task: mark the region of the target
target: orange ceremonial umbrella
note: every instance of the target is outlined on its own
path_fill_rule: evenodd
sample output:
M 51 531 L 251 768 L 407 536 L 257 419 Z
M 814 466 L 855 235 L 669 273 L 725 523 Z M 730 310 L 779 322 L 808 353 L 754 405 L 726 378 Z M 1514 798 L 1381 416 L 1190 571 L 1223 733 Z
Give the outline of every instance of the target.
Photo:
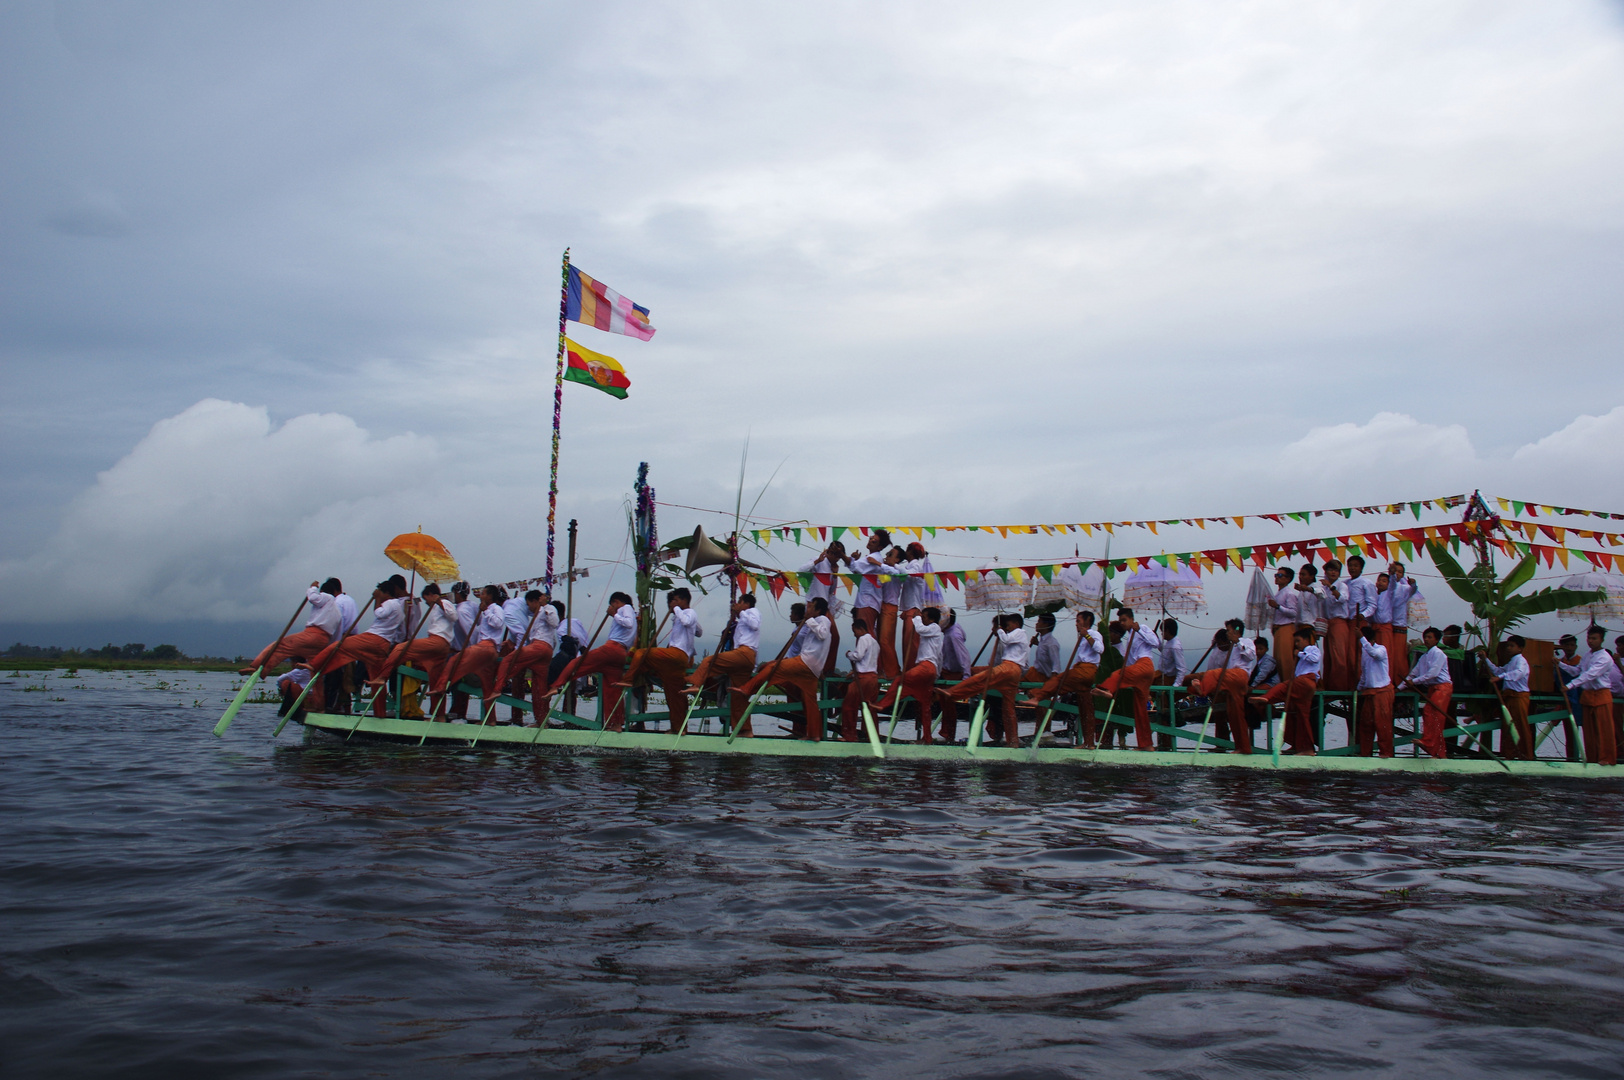
M 454 558 L 442 542 L 419 531 L 397 535 L 385 548 L 385 555 L 397 565 L 419 575 L 428 581 L 453 581 L 459 579 L 460 571 Z

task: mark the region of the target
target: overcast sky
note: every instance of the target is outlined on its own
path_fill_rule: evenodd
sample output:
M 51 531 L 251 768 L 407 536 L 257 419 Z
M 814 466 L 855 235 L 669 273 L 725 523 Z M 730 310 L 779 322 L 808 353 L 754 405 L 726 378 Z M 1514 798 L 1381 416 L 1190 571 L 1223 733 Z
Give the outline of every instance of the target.
M 232 641 L 291 610 L 300 583 L 335 572 L 363 585 L 384 575 L 383 542 L 417 525 L 447 541 L 473 579 L 507 579 L 542 571 L 559 252 L 653 312 L 652 342 L 575 330 L 580 342 L 621 359 L 633 383 L 626 401 L 566 388 L 561 518 L 581 518 L 585 558 L 616 560 L 625 540 L 620 507 L 642 459 L 665 502 L 730 508 L 746 433 L 751 438 L 750 500 L 777 467 L 757 514 L 771 520 L 934 522 L 1064 521 L 1286 510 L 1484 490 L 1571 505 L 1624 510 L 1624 8 L 1616 3 L 891 4 L 133 4 L 79 1 L 0 7 L 0 352 L 4 365 L 0 631 L 37 641 L 185 622 Z M 962 538 L 944 563 L 1070 555 L 1070 543 L 1017 548 Z M 665 508 L 662 535 L 721 519 Z M 1194 546 L 1163 535 L 1137 554 Z

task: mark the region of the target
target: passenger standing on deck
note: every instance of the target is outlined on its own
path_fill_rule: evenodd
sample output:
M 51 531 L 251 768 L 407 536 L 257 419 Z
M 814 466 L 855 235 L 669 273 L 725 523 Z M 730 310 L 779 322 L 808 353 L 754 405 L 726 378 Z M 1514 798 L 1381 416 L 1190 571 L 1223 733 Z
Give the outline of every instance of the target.
M 307 590 L 306 597 L 309 612 L 304 629 L 268 645 L 248 664 L 239 670 L 238 675 L 252 675 L 257 669 L 266 675 L 284 660 L 294 655 L 312 656 L 321 651 L 348 629 L 348 625 L 341 622 L 341 611 L 336 601 L 343 588 L 338 578 L 330 578 L 321 583 L 313 581 Z
M 1277 592 L 1267 603 L 1273 612 L 1272 649 L 1282 680 L 1290 679 L 1291 675 L 1292 640 L 1302 599 L 1295 582 L 1295 577 L 1289 567 L 1281 566 L 1275 570 L 1274 581 Z
M 1500 752 L 1503 757 L 1516 757 L 1526 760 L 1534 760 L 1533 734 L 1528 721 L 1530 694 L 1529 687 L 1530 667 L 1523 654 L 1527 642 L 1521 635 L 1510 635 L 1504 640 L 1508 657 L 1505 665 L 1499 665 L 1488 659 L 1485 647 L 1477 649 L 1477 655 L 1488 670 L 1510 717 L 1511 726 L 1515 733 L 1503 730 L 1500 740 Z
M 903 563 L 904 550 L 898 546 L 893 546 L 885 555 L 885 571 L 890 577 L 881 584 L 881 606 L 879 639 L 881 650 L 880 668 L 882 676 L 891 679 L 899 677 L 902 669 L 898 659 L 898 628 L 901 592 L 905 578 L 901 576 L 904 572 Z
M 939 609 L 931 606 L 915 616 L 911 627 L 916 637 L 918 650 L 916 663 L 893 682 L 876 707 L 881 712 L 891 708 L 903 697 L 913 698 L 918 708 L 919 743 L 931 744 L 932 704 L 942 641 Z
M 1395 561 L 1390 564 L 1388 575 L 1388 592 L 1390 596 L 1392 646 L 1390 650 L 1390 662 L 1394 680 L 1401 683 L 1408 674 L 1410 665 L 1408 640 L 1409 603 L 1420 595 L 1419 587 L 1413 578 L 1406 576 L 1404 563 Z
M 1322 645 L 1323 676 L 1319 685 L 1324 689 L 1334 691 L 1351 691 L 1357 682 L 1355 658 L 1355 619 L 1357 607 L 1349 584 L 1341 580 L 1342 563 L 1336 560 L 1325 563 L 1320 587 L 1323 612 L 1326 620 L 1326 635 Z
M 944 608 L 942 657 L 939 663 L 938 680 L 952 683 L 961 681 L 969 674 L 972 663 L 963 628 L 957 622 L 955 610 Z M 937 703 L 941 706 L 940 725 L 943 739 L 949 743 L 956 742 L 957 718 L 957 706 L 952 700 L 939 694 Z
M 889 532 L 881 527 L 870 532 L 865 553 L 854 556 L 848 555 L 847 564 L 852 573 L 860 575 L 854 602 L 855 615 L 864 619 L 881 648 L 880 669 L 882 675 L 887 673 L 883 644 L 886 636 L 881 627 L 882 587 L 877 575 L 888 572 L 885 552 L 891 545 Z M 897 663 L 893 655 L 891 666 L 894 671 Z
M 879 696 L 879 681 L 877 672 L 878 644 L 862 618 L 853 618 L 853 648 L 845 654 L 852 664 L 852 678 L 841 708 L 841 733 L 844 741 L 859 741 L 859 733 L 865 722 L 861 711 L 864 704 L 872 708 Z
M 1347 661 L 1353 682 L 1357 685 L 1363 659 L 1360 630 L 1374 622 L 1377 595 L 1375 582 L 1370 578 L 1364 576 L 1365 561 L 1360 555 L 1350 555 L 1346 562 L 1348 574 L 1347 584 L 1353 622 L 1352 635 L 1348 650 Z
M 1579 662 L 1558 661 L 1570 676 L 1569 687 L 1580 691 L 1580 703 L 1583 710 L 1583 734 L 1586 762 L 1613 766 L 1617 763 L 1616 732 L 1612 714 L 1613 657 L 1605 649 L 1605 631 L 1599 626 L 1592 625 L 1587 632 L 1588 654 Z
M 613 685 L 623 681 L 629 649 L 636 636 L 638 621 L 637 611 L 629 594 L 619 591 L 611 594 L 608 605 L 609 619 L 608 641 L 569 662 L 555 679 L 548 692 L 548 697 L 554 694 L 570 680 L 601 673 L 604 677 L 607 711 L 606 730 L 621 731 L 624 725 L 624 695 Z
M 623 690 L 629 688 L 641 670 L 647 668 L 654 679 L 660 683 L 667 701 L 671 732 L 677 732 L 685 729 L 688 704 L 686 679 L 687 671 L 697 647 L 697 639 L 704 634 L 696 614 L 691 609 L 691 591 L 680 586 L 670 591 L 667 597 L 669 626 L 666 646 L 633 651 L 628 671 L 618 685 Z
M 1374 623 L 1361 629 L 1361 673 L 1357 688 L 1358 706 L 1357 723 L 1359 756 L 1370 756 L 1373 746 L 1378 748 L 1381 758 L 1394 757 L 1393 727 L 1393 710 L 1394 690 L 1390 675 L 1387 648 L 1379 643 L 1380 631 Z
M 1096 740 L 1096 717 L 1092 692 L 1104 648 L 1103 637 L 1094 628 L 1095 616 L 1092 611 L 1084 610 L 1075 615 L 1075 624 L 1079 639 L 1073 664 L 1069 669 L 1054 675 L 1035 691 L 1029 691 L 1026 701 L 1034 705 L 1060 694 L 1077 694 L 1082 747 L 1093 748 Z
M 814 575 L 807 589 L 808 599 L 823 598 L 829 606 L 831 622 L 831 638 L 829 654 L 831 669 L 840 645 L 838 627 L 833 620 L 837 602 L 836 591 L 837 585 L 834 575 L 840 572 L 841 562 L 847 558 L 844 544 L 836 540 L 830 543 L 815 559 L 801 567 L 800 572 Z M 826 671 L 825 676 L 832 672 Z
M 1120 690 L 1131 691 L 1135 726 L 1136 749 L 1147 751 L 1154 748 L 1148 710 L 1149 689 L 1154 675 L 1154 657 L 1159 653 L 1159 645 L 1154 635 L 1135 620 L 1131 608 L 1121 607 L 1118 611 L 1117 624 L 1122 633 L 1121 644 L 1124 666 L 1106 678 L 1104 682 L 1093 690 L 1094 695 L 1110 699 Z
M 799 696 L 803 707 L 803 717 L 792 721 L 792 737 L 802 739 L 821 740 L 823 724 L 819 698 L 819 676 L 826 666 L 831 632 L 827 601 L 817 598 L 810 601 L 805 608 L 809 613 L 792 638 L 791 657 L 764 665 L 758 674 L 741 687 L 731 687 L 732 726 L 738 727 L 750 698 L 767 685 L 778 686 L 792 700 Z M 746 736 L 753 735 L 753 718 L 738 733 Z
M 725 678 L 743 683 L 754 673 L 757 660 L 761 622 L 755 594 L 745 592 L 729 607 L 733 623 L 732 648 L 707 656 L 687 679 L 688 686 L 695 690 L 701 689 L 712 679 Z
M 905 672 L 917 662 L 917 641 L 914 637 L 913 619 L 919 615 L 925 606 L 935 606 L 941 609 L 939 587 L 934 590 L 935 595 L 931 596 L 925 575 L 933 572 L 933 567 L 926 551 L 919 542 L 908 544 L 898 568 L 908 575 L 901 583 L 899 604 L 902 639 L 902 668 Z

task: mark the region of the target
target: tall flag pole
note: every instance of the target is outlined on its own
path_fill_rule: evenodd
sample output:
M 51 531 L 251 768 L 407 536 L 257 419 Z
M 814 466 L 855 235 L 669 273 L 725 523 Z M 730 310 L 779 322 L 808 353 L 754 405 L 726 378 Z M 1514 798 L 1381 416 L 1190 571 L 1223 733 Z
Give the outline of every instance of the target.
M 566 327 L 569 303 L 570 249 L 566 248 L 562 257 L 555 388 L 547 526 L 546 555 L 546 583 L 549 591 L 554 582 L 556 524 L 561 418 L 566 360 Z

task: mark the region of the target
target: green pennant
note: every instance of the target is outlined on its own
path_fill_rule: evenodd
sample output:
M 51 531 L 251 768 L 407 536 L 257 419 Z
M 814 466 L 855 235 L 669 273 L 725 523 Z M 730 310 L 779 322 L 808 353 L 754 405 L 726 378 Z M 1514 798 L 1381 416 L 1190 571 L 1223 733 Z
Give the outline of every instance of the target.
M 1007 584 L 1009 581 L 1009 570 L 1006 568 L 996 568 L 994 572 L 1000 577 L 1003 582 Z
M 924 530 L 934 539 L 937 534 L 937 530 L 935 527 L 931 527 L 927 526 Z
M 1346 519 L 1351 519 L 1353 512 L 1353 508 L 1345 508 L 1335 511 L 1341 514 Z
M 1415 518 L 1419 520 L 1421 516 L 1421 510 L 1422 504 L 1419 502 L 1411 502 L 1410 505 Z
M 810 589 L 815 576 L 814 572 L 797 572 L 798 581 L 803 591 Z
M 1242 559 L 1250 559 L 1254 553 L 1254 549 L 1250 547 L 1242 547 L 1237 549 Z
M 1512 500 L 1512 505 L 1514 513 L 1519 516 L 1523 514 L 1527 504 L 1523 502 Z
M 1410 541 L 1405 539 L 1400 539 L 1398 542 L 1399 546 L 1404 553 L 1407 559 L 1414 560 L 1414 549 Z
M 1104 575 L 1107 580 L 1114 579 L 1116 572 L 1114 564 L 1107 563 L 1104 569 Z
M 1039 575 L 1047 582 L 1052 583 L 1055 565 L 1040 565 L 1035 568 Z
M 798 528 L 793 529 L 794 541 L 799 546 L 802 540 L 802 529 Z
M 1161 554 L 1152 558 L 1164 568 L 1169 568 L 1169 557 L 1165 554 Z
M 1293 519 L 1307 524 L 1310 520 L 1310 515 L 1306 512 L 1298 512 L 1294 513 L 1289 513 L 1287 516 Z
M 833 528 L 832 535 L 832 539 L 838 541 L 847 530 L 846 527 L 837 526 Z

